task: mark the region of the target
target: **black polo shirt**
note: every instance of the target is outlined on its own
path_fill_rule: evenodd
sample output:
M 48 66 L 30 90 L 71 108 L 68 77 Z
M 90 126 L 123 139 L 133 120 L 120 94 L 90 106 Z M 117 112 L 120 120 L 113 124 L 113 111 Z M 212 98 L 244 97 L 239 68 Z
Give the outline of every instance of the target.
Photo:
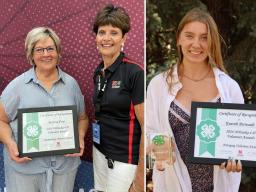
M 97 120 L 99 120 L 100 128 L 100 144 L 94 143 L 94 146 L 107 157 L 118 161 L 137 165 L 139 156 L 139 149 L 141 133 L 141 128 L 134 111 L 134 105 L 136 105 L 144 102 L 144 72 L 141 66 L 130 60 L 125 57 L 124 53 L 121 53 L 114 63 L 104 71 L 104 77 L 102 72 L 103 66 L 103 62 L 96 68 L 94 76 L 94 93 L 93 100 L 95 105 L 97 101 L 99 80 L 100 77 L 103 82 L 105 77 L 108 77 L 105 90 L 102 97 L 100 107 L 100 112 L 95 114 Z

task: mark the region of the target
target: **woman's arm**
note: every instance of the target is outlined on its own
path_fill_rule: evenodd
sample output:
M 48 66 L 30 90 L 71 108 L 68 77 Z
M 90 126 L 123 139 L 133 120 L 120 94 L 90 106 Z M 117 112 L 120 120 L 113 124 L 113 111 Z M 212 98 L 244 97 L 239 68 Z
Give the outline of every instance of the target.
M 79 137 L 80 147 L 80 151 L 79 156 L 82 156 L 84 151 L 85 146 L 84 145 L 84 138 L 87 132 L 88 128 L 89 121 L 88 117 L 85 113 L 81 115 L 80 116 L 78 122 Z
M 4 109 L 4 107 L 2 103 L 0 103 L 0 141 L 5 145 L 6 145 L 10 158 L 17 163 L 24 163 L 31 160 L 30 158 L 26 157 L 20 158 L 19 155 L 18 148 L 16 143 L 12 138 L 12 130 L 9 124 L 9 121 L 6 113 Z
M 89 121 L 88 117 L 85 113 L 81 115 L 80 115 L 78 119 L 78 128 L 79 136 L 80 152 L 78 153 L 64 155 L 66 156 L 73 157 L 82 156 L 84 151 L 85 146 L 84 145 L 84 138 L 87 132 L 88 128 Z
M 140 147 L 139 156 L 139 160 L 137 168 L 135 177 L 133 182 L 130 188 L 129 192 L 139 192 L 144 191 L 144 103 L 142 103 L 134 106 L 136 116 L 140 124 L 141 128 L 141 132 Z

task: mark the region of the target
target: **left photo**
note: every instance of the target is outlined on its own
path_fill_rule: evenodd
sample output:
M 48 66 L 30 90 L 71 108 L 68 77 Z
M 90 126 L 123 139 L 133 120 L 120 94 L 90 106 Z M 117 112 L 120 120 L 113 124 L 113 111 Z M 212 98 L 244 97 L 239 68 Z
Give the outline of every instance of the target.
M 37 1 L 14 0 L 9 2 L 3 2 L 1 7 L 0 36 L 0 93 L 0 191 L 15 192 L 86 192 L 100 191 L 117 192 L 131 192 L 144 191 L 144 52 L 144 0 L 134 1 L 117 0 L 109 1 L 102 0 L 50 1 Z

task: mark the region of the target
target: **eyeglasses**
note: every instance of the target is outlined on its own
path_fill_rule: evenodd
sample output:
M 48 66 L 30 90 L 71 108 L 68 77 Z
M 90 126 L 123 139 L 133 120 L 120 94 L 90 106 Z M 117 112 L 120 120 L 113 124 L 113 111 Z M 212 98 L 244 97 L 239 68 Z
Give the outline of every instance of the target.
M 40 55 L 44 54 L 44 50 L 48 51 L 46 52 L 48 53 L 52 53 L 56 51 L 56 48 L 51 46 L 44 48 L 42 48 L 38 47 L 33 49 L 36 54 L 40 54 Z

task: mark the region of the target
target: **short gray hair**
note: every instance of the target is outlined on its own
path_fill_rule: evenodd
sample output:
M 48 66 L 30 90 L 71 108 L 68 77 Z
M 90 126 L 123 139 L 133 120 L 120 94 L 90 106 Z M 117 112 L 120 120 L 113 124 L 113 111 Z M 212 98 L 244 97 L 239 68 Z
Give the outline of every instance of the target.
M 30 64 L 33 65 L 35 64 L 33 60 L 33 51 L 35 46 L 37 42 L 43 39 L 45 39 L 49 37 L 52 39 L 56 47 L 57 52 L 59 57 L 58 60 L 59 62 L 61 49 L 60 43 L 60 39 L 56 33 L 50 28 L 46 27 L 37 27 L 35 28 L 34 28 L 28 33 L 26 38 L 25 41 L 25 46 L 26 56 Z

